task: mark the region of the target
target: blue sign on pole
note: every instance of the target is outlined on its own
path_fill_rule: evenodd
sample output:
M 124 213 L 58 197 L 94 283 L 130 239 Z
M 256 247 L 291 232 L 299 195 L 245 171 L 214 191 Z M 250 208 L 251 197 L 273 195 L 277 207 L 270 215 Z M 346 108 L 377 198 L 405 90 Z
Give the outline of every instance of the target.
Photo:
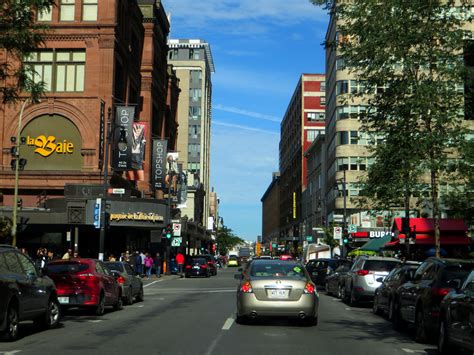
M 99 229 L 101 224 L 101 198 L 97 198 L 94 207 L 94 225 L 96 229 Z

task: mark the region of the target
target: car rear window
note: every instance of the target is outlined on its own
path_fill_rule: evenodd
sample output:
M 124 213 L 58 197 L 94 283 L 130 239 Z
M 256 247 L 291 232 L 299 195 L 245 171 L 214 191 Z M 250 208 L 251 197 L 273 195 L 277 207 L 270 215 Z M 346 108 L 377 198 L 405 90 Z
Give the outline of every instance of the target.
M 390 271 L 397 266 L 401 264 L 400 263 L 395 261 L 373 260 L 367 260 L 364 264 L 363 269 L 370 271 L 384 271 L 388 272 Z
M 306 277 L 302 266 L 295 264 L 284 262 L 286 263 L 273 263 L 269 264 L 263 263 L 256 263 L 252 265 L 250 272 L 250 276 L 255 277 L 267 277 L 284 278 L 305 279 Z
M 125 271 L 122 263 L 114 262 L 106 262 L 105 264 L 109 270 L 113 270 L 121 272 Z
M 44 269 L 46 275 L 51 274 L 58 274 L 75 273 L 87 270 L 89 266 L 87 265 L 89 264 L 85 264 L 74 262 L 76 263 L 59 263 L 47 264 Z
M 442 286 L 447 286 L 449 280 L 458 279 L 463 283 L 472 270 L 473 269 L 473 265 L 467 264 L 464 265 L 462 264 L 458 266 L 449 266 L 445 268 L 442 272 L 442 281 L 441 279 Z
M 237 256 L 232 255 L 232 256 L 229 257 L 229 261 L 231 259 L 233 259 L 237 260 Z
M 205 258 L 192 258 L 191 261 L 192 264 L 200 263 L 201 264 L 206 264 L 206 262 L 207 262 Z

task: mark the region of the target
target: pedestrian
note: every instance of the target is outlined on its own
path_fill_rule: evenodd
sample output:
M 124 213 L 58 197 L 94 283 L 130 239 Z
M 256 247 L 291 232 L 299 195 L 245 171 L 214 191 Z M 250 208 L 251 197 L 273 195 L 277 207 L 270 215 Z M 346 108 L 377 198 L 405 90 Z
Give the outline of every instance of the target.
M 157 278 L 160 278 L 161 276 L 161 269 L 162 261 L 161 257 L 159 253 L 157 253 L 154 259 L 154 265 Z
M 115 256 L 112 254 L 111 254 L 108 259 L 109 262 L 115 262 L 116 260 Z
M 183 270 L 185 259 L 184 255 L 180 252 L 178 252 L 178 254 L 176 256 L 176 261 L 178 268 L 178 272 L 181 276 L 183 272 Z
M 146 274 L 148 280 L 151 276 L 151 273 L 153 265 L 153 259 L 149 253 L 146 253 L 145 260 L 144 259 L 144 263 L 146 270 Z
M 63 256 L 62 255 L 62 260 L 70 260 L 72 257 L 72 250 L 70 249 L 69 248 Z
M 142 259 L 138 251 L 136 251 L 134 259 L 135 261 L 137 275 L 140 276 L 143 274 L 143 266 Z

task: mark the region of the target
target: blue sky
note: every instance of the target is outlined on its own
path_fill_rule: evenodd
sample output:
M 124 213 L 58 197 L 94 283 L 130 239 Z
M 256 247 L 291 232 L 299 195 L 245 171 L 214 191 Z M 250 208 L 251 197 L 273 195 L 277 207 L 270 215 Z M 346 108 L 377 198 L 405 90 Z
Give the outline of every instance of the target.
M 211 183 L 220 198 L 220 214 L 224 219 L 224 224 L 245 240 L 255 240 L 262 232 L 261 220 L 262 216 L 260 200 L 271 181 L 273 171 L 278 171 L 278 147 L 280 135 L 280 123 L 299 79 L 301 73 L 324 73 L 324 51 L 321 44 L 324 40 L 328 19 L 326 12 L 305 0 L 161 0 L 166 12 L 171 14 L 171 39 L 203 39 L 210 44 L 216 70 L 212 77 L 213 97 L 211 156 Z

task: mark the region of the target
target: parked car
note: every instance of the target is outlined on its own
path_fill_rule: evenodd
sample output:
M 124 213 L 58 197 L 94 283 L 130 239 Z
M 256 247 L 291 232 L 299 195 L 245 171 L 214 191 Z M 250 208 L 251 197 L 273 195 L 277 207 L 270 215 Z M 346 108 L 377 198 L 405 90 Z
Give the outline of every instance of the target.
M 352 306 L 358 302 L 364 300 L 373 300 L 375 293 L 375 291 L 381 284 L 380 278 L 384 278 L 394 268 L 401 263 L 398 259 L 394 258 L 362 255 L 356 259 L 352 267 L 344 279 L 344 286 L 342 290 L 342 298 Z
M 226 264 L 230 267 L 231 266 L 240 266 L 240 263 L 238 257 L 235 255 L 230 255 L 228 260 L 228 264 Z
M 193 256 L 187 260 L 185 264 L 185 278 L 188 278 L 194 276 L 200 276 L 209 277 L 211 276 L 211 272 L 208 264 L 208 260 L 203 256 Z
M 17 248 L 10 246 L 0 245 L 0 337 L 4 340 L 11 341 L 16 340 L 19 336 L 19 323 L 28 320 L 32 320 L 38 325 L 45 328 L 54 328 L 60 323 L 61 313 L 60 306 L 57 297 L 55 285 L 50 278 L 42 276 L 41 272 L 37 270 L 32 260 L 27 256 L 20 252 Z
M 263 316 L 278 316 L 295 317 L 305 321 L 311 325 L 317 325 L 318 315 L 319 295 L 305 268 L 300 263 L 293 261 L 269 260 L 253 260 L 249 266 L 240 273 L 236 274 L 235 278 L 240 280 L 237 292 L 237 322 L 242 324 L 248 320 Z
M 115 278 L 102 261 L 84 258 L 67 260 L 56 260 L 47 264 L 44 269 L 45 274 L 52 278 L 56 285 L 59 302 L 63 308 L 78 307 L 93 309 L 96 315 L 103 315 L 107 306 L 113 306 L 115 310 L 119 310 L 123 308 L 122 297 L 122 288 Z
M 437 334 L 438 330 L 440 306 L 442 299 L 454 288 L 466 279 L 469 274 L 474 268 L 474 261 L 470 260 L 452 259 L 444 259 L 432 257 L 424 261 L 415 272 L 413 279 L 403 284 L 397 289 L 393 312 L 394 324 L 396 328 L 401 328 L 404 322 L 413 323 L 416 329 L 416 341 L 421 342 L 425 342 L 433 338 Z
M 136 275 L 129 263 L 123 262 L 117 261 L 119 262 L 106 262 L 104 263 L 116 278 L 122 289 L 122 297 L 124 304 L 129 305 L 135 300 L 140 302 L 144 300 L 144 296 L 143 283 L 141 278 Z
M 214 256 L 209 254 L 205 254 L 201 255 L 198 255 L 205 258 L 211 275 L 216 276 L 217 274 L 217 267 Z
M 413 261 L 407 261 L 395 268 L 387 275 L 375 292 L 373 304 L 373 314 L 388 314 L 390 321 L 393 317 L 393 316 L 395 293 L 399 286 L 412 279 L 415 272 L 421 263 Z
M 441 354 L 452 354 L 457 353 L 458 348 L 474 352 L 474 270 L 469 275 L 462 286 L 455 289 L 445 296 L 441 303 L 438 342 L 438 349 Z
M 348 260 L 344 260 L 333 272 L 326 276 L 325 289 L 326 293 L 330 295 L 335 295 L 339 298 L 342 298 L 342 289 L 344 286 L 344 278 L 347 273 L 351 268 L 354 262 Z
M 314 259 L 307 261 L 306 268 L 311 278 L 316 285 L 325 285 L 327 275 L 329 275 L 338 267 L 343 264 L 353 264 L 347 260 L 343 259 L 329 258 L 317 258 L 319 259 Z

